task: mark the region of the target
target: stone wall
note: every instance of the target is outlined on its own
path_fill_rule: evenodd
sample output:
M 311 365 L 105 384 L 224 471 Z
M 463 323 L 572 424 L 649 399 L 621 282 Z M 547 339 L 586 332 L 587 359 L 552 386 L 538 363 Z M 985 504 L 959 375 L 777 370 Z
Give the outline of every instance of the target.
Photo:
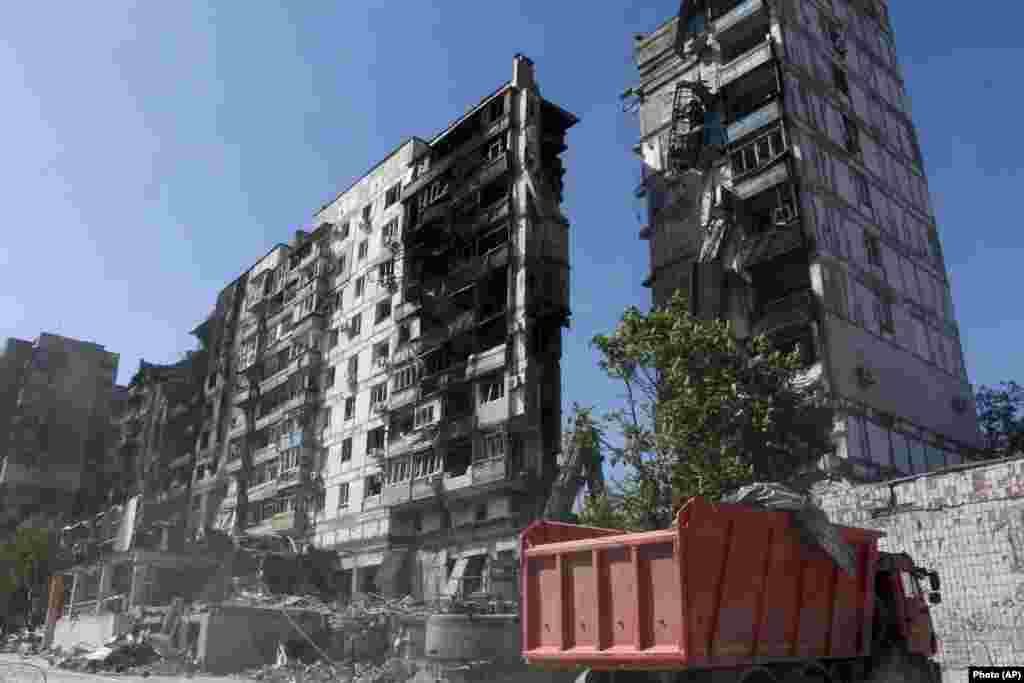
M 882 550 L 908 552 L 919 565 L 939 571 L 942 582 L 942 604 L 931 606 L 940 646 L 938 658 L 951 680 L 967 680 L 959 671 L 970 666 L 1019 664 L 1024 661 L 1024 457 L 969 465 L 879 484 L 859 485 L 832 483 L 818 485 L 815 495 L 834 523 L 883 530 L 888 536 L 881 541 Z

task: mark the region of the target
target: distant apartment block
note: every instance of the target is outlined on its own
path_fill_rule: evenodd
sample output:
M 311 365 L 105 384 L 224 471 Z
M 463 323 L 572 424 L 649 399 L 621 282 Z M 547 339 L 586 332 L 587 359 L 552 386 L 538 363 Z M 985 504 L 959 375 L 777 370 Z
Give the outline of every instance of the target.
M 515 57 L 512 79 L 431 140 L 409 139 L 316 214 L 312 225 L 272 250 L 220 293 L 214 311 L 195 332 L 211 357 L 191 490 L 196 526 L 288 537 L 338 552 L 343 592 L 410 592 L 425 598 L 485 591 L 516 595 L 515 580 L 504 568 L 514 564 L 518 531 L 539 514 L 555 467 L 561 430 L 561 332 L 569 317 L 568 222 L 560 210 L 566 132 L 577 119 L 539 95 L 530 59 Z
M 682 289 L 697 315 L 729 319 L 741 335 L 768 334 L 783 348 L 799 348 L 806 360 L 808 381 L 821 381 L 838 401 L 842 413 L 836 430 L 836 456 L 872 476 L 902 476 L 957 464 L 978 445 L 978 430 L 936 222 L 885 2 L 874 0 L 800 0 L 782 4 L 757 0 L 704 0 L 682 3 L 681 13 L 634 43 L 641 83 L 629 91 L 640 117 L 643 178 L 637 193 L 647 201 L 647 221 L 640 236 L 650 242 L 650 285 L 656 305 Z
M 111 433 L 110 405 L 113 396 L 119 357 L 98 344 L 43 333 L 33 342 L 8 338 L 0 363 L 0 511 L 5 526 L 14 525 L 37 513 L 49 515 L 74 514 L 90 508 L 106 495 L 106 484 L 102 476 L 108 439 Z

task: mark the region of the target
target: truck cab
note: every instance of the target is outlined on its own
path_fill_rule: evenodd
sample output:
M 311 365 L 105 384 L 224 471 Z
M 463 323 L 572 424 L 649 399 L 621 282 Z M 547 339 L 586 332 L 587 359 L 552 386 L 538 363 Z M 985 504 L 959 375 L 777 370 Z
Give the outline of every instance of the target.
M 939 604 L 941 599 L 938 573 L 915 565 L 911 557 L 905 553 L 893 554 L 880 552 L 878 572 L 876 576 L 876 644 L 890 644 L 902 641 L 909 654 L 930 657 L 937 653 L 937 643 L 929 604 Z M 926 577 L 929 581 L 930 592 L 926 598 L 920 582 Z

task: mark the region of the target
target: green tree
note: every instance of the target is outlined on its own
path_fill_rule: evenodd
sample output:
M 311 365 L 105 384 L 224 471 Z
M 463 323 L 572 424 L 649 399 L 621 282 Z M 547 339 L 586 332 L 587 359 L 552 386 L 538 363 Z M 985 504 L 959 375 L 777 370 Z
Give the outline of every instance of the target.
M 19 528 L 11 541 L 0 546 L 0 591 L 9 599 L 19 592 L 24 594 L 30 606 L 34 598 L 45 592 L 47 579 L 53 569 L 52 544 L 51 534 L 47 530 L 35 528 Z
M 992 458 L 1007 457 L 1024 451 L 1024 387 L 1013 381 L 1008 381 L 994 387 L 981 386 L 976 393 L 976 408 L 979 425 L 985 444 L 985 456 Z
M 623 465 L 626 473 L 616 500 L 588 500 L 581 519 L 589 523 L 620 521 L 624 528 L 649 529 L 669 526 L 680 502 L 697 495 L 716 500 L 728 491 L 752 482 L 769 481 L 799 486 L 800 478 L 814 472 L 821 457 L 832 449 L 831 435 L 834 413 L 818 383 L 806 381 L 805 365 L 798 350 L 775 349 L 765 336 L 741 341 L 727 321 L 703 321 L 690 313 L 685 298 L 678 293 L 667 306 L 645 314 L 635 308 L 627 309 L 613 335 L 597 335 L 592 342 L 601 355 L 600 367 L 624 388 L 625 407 L 606 416 L 608 431 L 618 435 L 618 443 L 602 440 L 612 465 Z

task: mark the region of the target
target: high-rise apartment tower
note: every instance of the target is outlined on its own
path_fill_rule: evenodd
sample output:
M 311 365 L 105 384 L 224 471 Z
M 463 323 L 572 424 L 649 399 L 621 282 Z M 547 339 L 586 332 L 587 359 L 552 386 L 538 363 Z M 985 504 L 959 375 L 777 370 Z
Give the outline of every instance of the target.
M 687 0 L 677 15 L 648 35 L 634 38 L 640 84 L 626 92 L 640 115 L 641 138 L 636 150 L 644 161 L 639 196 L 645 197 L 647 220 L 640 236 L 650 242 L 651 268 L 648 279 L 656 306 L 681 289 L 698 315 L 728 318 L 742 336 L 767 333 L 784 347 L 802 349 L 811 381 L 822 381 L 840 405 L 835 454 L 871 476 L 899 476 L 959 463 L 978 443 L 978 431 L 939 238 L 886 5 L 878 0 Z
M 409 139 L 316 214 L 313 224 L 273 250 L 221 293 L 214 313 L 196 330 L 211 358 L 204 412 L 212 417 L 198 446 L 192 505 L 204 524 L 249 533 L 279 534 L 339 553 L 341 592 L 412 593 L 425 598 L 480 592 L 517 594 L 513 566 L 519 531 L 542 510 L 560 446 L 560 334 L 569 317 L 568 222 L 560 210 L 566 132 L 577 119 L 540 96 L 530 59 L 515 57 L 512 79 L 431 140 Z

